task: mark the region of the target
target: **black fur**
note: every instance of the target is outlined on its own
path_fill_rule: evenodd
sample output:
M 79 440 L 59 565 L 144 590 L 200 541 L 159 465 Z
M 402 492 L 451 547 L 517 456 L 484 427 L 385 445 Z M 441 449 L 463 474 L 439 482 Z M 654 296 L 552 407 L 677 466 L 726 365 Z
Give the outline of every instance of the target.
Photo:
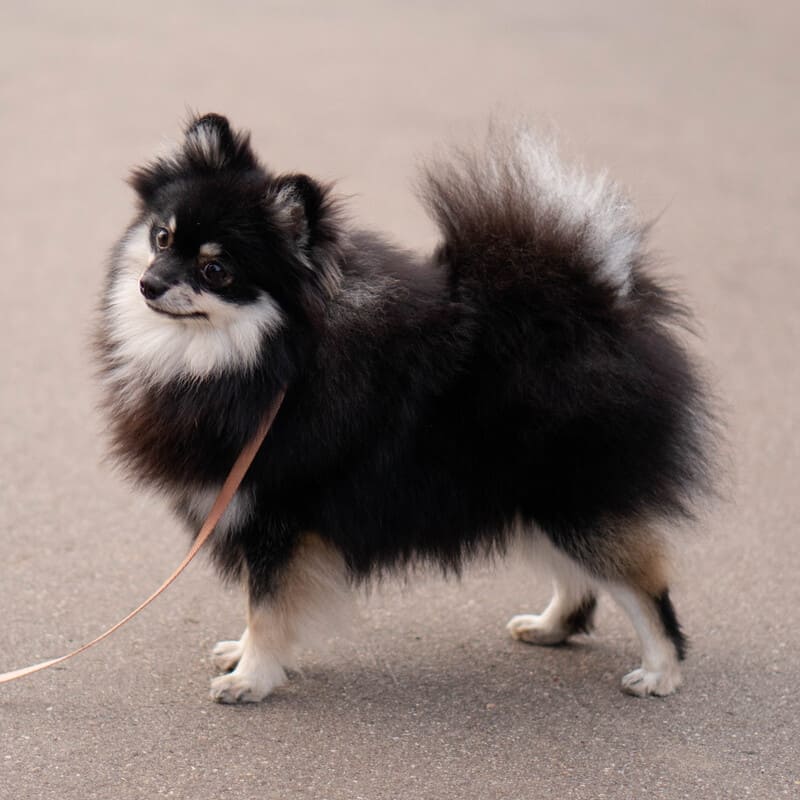
M 688 640 L 682 629 L 677 617 L 669 595 L 669 591 L 666 590 L 654 599 L 660 621 L 666 634 L 673 643 L 675 647 L 679 660 L 684 660 L 688 649 Z
M 526 181 L 520 158 L 498 146 L 492 154 L 509 173 L 498 183 L 480 156 L 453 167 L 433 167 L 424 180 L 423 194 L 442 230 L 443 242 L 432 258 L 419 257 L 342 223 L 328 188 L 304 176 L 275 176 L 257 162 L 245 134 L 233 133 L 225 119 L 212 114 L 192 122 L 183 150 L 135 171 L 131 181 L 141 200 L 139 223 L 151 214 L 178 213 L 178 228 L 187 256 L 204 241 L 222 241 L 237 276 L 222 298 L 244 308 L 261 292 L 269 292 L 286 315 L 282 329 L 265 337 L 256 366 L 190 381 L 178 375 L 166 384 L 143 383 L 135 406 L 123 402 L 134 387 L 113 377 L 121 362 L 112 322 L 114 307 L 106 300 L 98 339 L 116 453 L 138 479 L 175 493 L 184 485 L 218 486 L 282 384 L 288 387 L 285 403 L 245 482 L 257 505 L 250 522 L 215 541 L 215 556 L 224 574 L 236 577 L 245 568 L 255 598 L 272 592 L 302 533 L 313 531 L 338 548 L 355 579 L 423 559 L 456 571 L 466 556 L 504 548 L 517 522 L 543 530 L 553 543 L 599 577 L 612 577 L 622 534 L 649 520 L 691 516 L 693 499 L 708 486 L 708 415 L 701 381 L 674 329 L 685 314 L 672 295 L 647 273 L 646 254 L 638 243 L 627 257 L 628 287 L 606 280 L 585 229 L 569 227 Z M 661 619 L 677 648 L 683 641 L 666 592 L 659 601 Z M 212 128 L 219 148 L 209 155 L 195 133 Z M 589 626 L 593 602 L 572 622 L 576 630 Z M 117 276 L 124 240 L 112 261 L 109 289 Z
M 594 624 L 594 618 L 597 605 L 596 595 L 590 594 L 583 599 L 580 605 L 575 608 L 567 617 L 564 623 L 565 630 L 568 632 L 568 636 L 580 633 L 589 633 L 593 630 Z

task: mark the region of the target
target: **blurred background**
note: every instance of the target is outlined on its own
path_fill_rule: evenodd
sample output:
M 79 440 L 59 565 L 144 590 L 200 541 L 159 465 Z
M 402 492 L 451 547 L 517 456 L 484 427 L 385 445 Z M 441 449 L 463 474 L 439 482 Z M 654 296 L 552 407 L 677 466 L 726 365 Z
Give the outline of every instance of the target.
M 702 335 L 692 346 L 710 368 L 729 426 L 728 497 L 704 520 L 702 536 L 686 536 L 675 600 L 694 643 L 683 692 L 667 701 L 638 702 L 618 694 L 618 680 L 638 655 L 632 631 L 613 608 L 602 606 L 597 636 L 568 648 L 536 650 L 507 641 L 502 625 L 510 615 L 542 606 L 550 590 L 521 567 L 477 567 L 454 585 L 430 575 L 413 589 L 391 583 L 373 592 L 352 635 L 304 658 L 304 671 L 288 689 L 262 706 L 246 709 L 215 708 L 205 699 L 210 645 L 240 632 L 240 599 L 198 563 L 164 599 L 108 644 L 66 667 L 0 691 L 0 782 L 13 797 L 129 797 L 634 797 L 771 797 L 800 795 L 796 750 L 800 648 L 798 453 L 798 145 L 800 129 L 796 2 L 698 2 L 407 2 L 67 3 L 5 0 L 0 8 L 0 244 L 3 281 L 0 291 L 0 609 L 0 671 L 57 654 L 102 630 L 154 588 L 183 554 L 187 541 L 167 512 L 130 488 L 106 463 L 89 342 L 107 252 L 131 217 L 133 197 L 123 178 L 179 130 L 190 111 L 217 111 L 253 133 L 254 146 L 269 166 L 336 181 L 358 223 L 383 230 L 407 246 L 430 248 L 435 234 L 413 194 L 414 167 L 440 144 L 482 134 L 490 117 L 519 118 L 557 132 L 566 153 L 609 172 L 627 188 L 645 219 L 656 219 L 652 245 L 697 312 Z

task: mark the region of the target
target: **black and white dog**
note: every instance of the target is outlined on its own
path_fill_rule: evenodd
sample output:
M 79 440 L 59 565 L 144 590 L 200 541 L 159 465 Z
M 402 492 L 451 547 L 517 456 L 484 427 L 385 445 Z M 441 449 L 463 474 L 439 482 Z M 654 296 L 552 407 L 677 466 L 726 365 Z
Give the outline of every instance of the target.
M 195 531 L 239 452 L 283 386 L 287 396 L 268 439 L 212 539 L 214 558 L 225 576 L 242 579 L 250 596 L 247 629 L 240 640 L 219 642 L 213 656 L 223 674 L 212 681 L 212 698 L 222 702 L 260 701 L 283 681 L 297 645 L 327 626 L 349 586 L 378 573 L 431 561 L 452 573 L 468 558 L 523 545 L 554 570 L 555 594 L 543 614 L 512 617 L 507 627 L 514 638 L 537 644 L 555 644 L 591 627 L 597 592 L 605 588 L 628 614 L 642 643 L 642 665 L 622 678 L 623 690 L 638 695 L 668 695 L 678 687 L 685 642 L 669 597 L 665 529 L 692 515 L 697 498 L 709 488 L 712 421 L 700 379 L 674 329 L 686 317 L 680 304 L 648 272 L 641 227 L 616 187 L 559 162 L 553 148 L 524 130 L 490 134 L 484 152 L 460 152 L 425 171 L 420 193 L 441 230 L 442 243 L 430 257 L 420 257 L 345 222 L 329 188 L 302 174 L 272 174 L 254 156 L 247 134 L 233 131 L 224 117 L 212 114 L 192 119 L 177 150 L 132 172 L 139 212 L 112 254 L 97 340 L 114 451 L 136 479 L 161 490 Z

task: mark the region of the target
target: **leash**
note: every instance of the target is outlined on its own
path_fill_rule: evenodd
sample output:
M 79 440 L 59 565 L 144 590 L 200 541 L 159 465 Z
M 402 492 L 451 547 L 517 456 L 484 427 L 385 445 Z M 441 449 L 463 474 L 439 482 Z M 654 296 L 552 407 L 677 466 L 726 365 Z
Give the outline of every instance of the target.
M 208 539 L 233 498 L 272 425 L 282 404 L 286 389 L 282 388 L 272 406 L 265 415 L 254 436 L 245 446 L 237 458 L 226 479 L 190 550 L 176 569 L 151 595 L 129 614 L 94 639 L 69 653 L 37 664 L 0 674 L 0 684 L 7 683 L 62 663 L 88 650 L 107 638 L 147 607 L 170 586 L 194 558 Z

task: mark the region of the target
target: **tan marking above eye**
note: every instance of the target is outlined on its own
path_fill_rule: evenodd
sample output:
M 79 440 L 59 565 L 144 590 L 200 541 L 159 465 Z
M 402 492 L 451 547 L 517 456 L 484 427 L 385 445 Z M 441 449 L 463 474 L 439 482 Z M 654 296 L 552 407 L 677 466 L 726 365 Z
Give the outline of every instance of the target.
M 223 252 L 222 246 L 216 243 L 210 242 L 200 246 L 199 251 L 199 256 L 206 258 L 212 258 L 220 256 Z

